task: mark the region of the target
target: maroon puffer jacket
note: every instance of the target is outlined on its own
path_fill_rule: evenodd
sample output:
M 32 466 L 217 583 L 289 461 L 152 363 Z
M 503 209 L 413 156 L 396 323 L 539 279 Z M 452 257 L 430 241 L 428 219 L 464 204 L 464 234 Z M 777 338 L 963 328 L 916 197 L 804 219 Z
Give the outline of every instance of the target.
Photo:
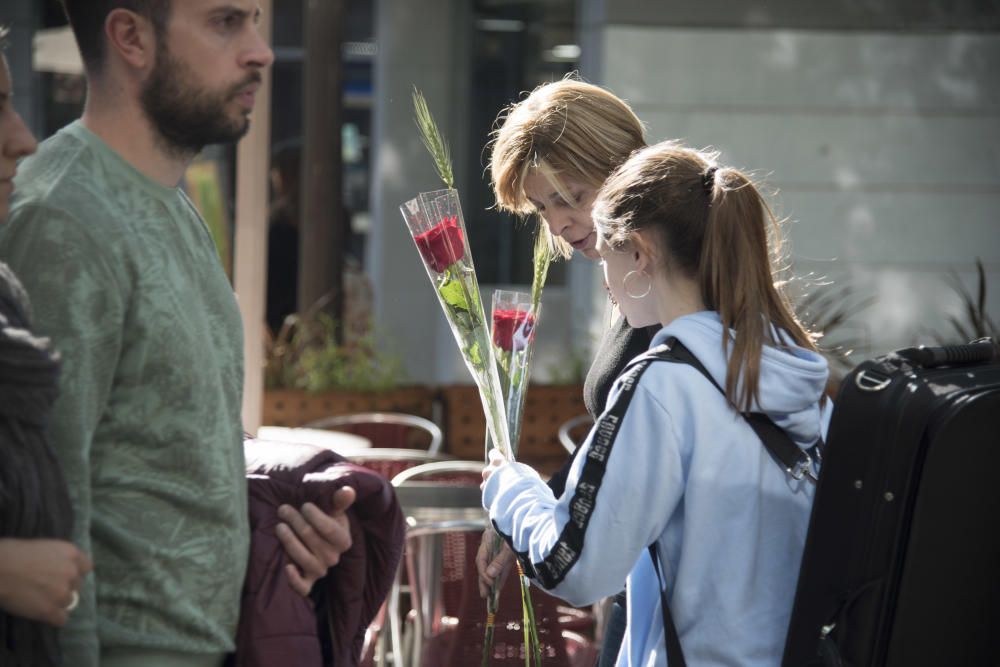
M 303 667 L 324 667 L 316 616 L 310 601 L 292 590 L 283 567 L 290 561 L 275 533 L 278 506 L 286 503 L 296 507 L 310 501 L 329 513 L 334 492 L 345 485 L 355 488 L 358 497 L 348 512 L 353 543 L 340 561 L 316 586 L 324 586 L 329 610 L 333 663 L 338 667 L 358 665 L 366 630 L 389 591 L 403 549 L 405 527 L 402 513 L 390 483 L 376 472 L 350 463 L 333 451 L 310 445 L 246 440 L 245 445 L 251 531 L 251 553 L 242 597 L 235 663 L 238 667 L 264 667 L 291 665 Z

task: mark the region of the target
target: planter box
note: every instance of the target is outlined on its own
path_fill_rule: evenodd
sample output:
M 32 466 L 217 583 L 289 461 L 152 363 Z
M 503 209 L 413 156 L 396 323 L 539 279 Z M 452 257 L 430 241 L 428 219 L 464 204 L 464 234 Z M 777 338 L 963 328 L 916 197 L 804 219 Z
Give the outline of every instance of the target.
M 377 411 L 406 413 L 432 419 L 434 415 L 434 406 L 438 389 L 426 386 L 407 386 L 378 392 L 332 391 L 312 394 L 301 390 L 269 390 L 264 393 L 262 412 L 262 424 L 268 425 L 294 427 L 329 416 Z
M 528 386 L 518 459 L 549 475 L 561 468 L 569 454 L 558 441 L 558 429 L 568 419 L 586 413 L 582 385 L 538 385 Z M 441 389 L 440 393 L 443 404 L 445 450 L 460 459 L 479 460 L 484 459 L 485 419 L 477 390 L 474 385 L 451 385 Z

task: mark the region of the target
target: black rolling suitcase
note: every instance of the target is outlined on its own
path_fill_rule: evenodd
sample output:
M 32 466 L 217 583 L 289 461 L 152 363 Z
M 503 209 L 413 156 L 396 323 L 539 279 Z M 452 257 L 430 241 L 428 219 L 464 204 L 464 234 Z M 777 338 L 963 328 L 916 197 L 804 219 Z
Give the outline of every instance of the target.
M 910 348 L 859 365 L 844 381 L 836 401 L 808 533 L 782 667 L 913 667 L 1000 666 L 1000 362 L 995 345 L 987 341 L 949 348 Z

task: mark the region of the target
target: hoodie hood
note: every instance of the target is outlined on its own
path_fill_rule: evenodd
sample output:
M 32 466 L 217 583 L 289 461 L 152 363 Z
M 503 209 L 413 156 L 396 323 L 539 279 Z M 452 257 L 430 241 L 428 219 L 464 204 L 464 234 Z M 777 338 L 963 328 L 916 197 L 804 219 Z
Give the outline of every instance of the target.
M 762 351 L 759 381 L 759 396 L 752 406 L 751 411 L 765 413 L 802 448 L 811 447 L 822 434 L 824 417 L 820 404 L 828 377 L 828 364 L 820 354 L 793 344 L 785 334 L 781 336 L 788 341 L 786 347 L 780 349 L 765 345 Z M 724 328 L 717 312 L 703 311 L 678 318 L 659 331 L 652 340 L 651 348 L 664 343 L 670 338 L 675 338 L 684 344 L 705 367 L 720 386 L 725 387 L 728 358 L 728 352 L 724 355 L 721 343 Z

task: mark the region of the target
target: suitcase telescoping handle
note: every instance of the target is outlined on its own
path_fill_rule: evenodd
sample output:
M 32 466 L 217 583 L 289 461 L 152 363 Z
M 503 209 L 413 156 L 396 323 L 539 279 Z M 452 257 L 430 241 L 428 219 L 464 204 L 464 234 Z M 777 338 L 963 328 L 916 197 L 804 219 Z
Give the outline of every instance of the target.
M 978 340 L 968 344 L 955 346 L 929 347 L 924 346 L 908 348 L 897 350 L 895 354 L 906 359 L 910 362 L 926 368 L 948 365 L 958 365 L 978 363 L 988 363 L 999 357 L 997 344 L 988 338 Z

